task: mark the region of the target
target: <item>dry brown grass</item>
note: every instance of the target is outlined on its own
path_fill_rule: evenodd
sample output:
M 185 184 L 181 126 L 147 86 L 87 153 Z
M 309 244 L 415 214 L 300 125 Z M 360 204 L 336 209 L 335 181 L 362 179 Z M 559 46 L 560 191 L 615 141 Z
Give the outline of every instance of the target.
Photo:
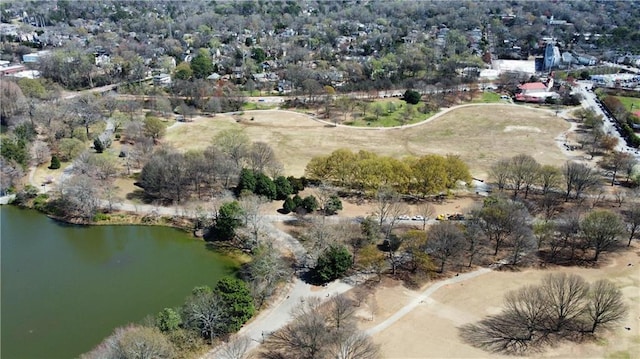
M 400 320 L 373 336 L 374 341 L 382 346 L 383 358 L 513 358 L 517 357 L 486 352 L 463 343 L 459 338 L 457 328 L 465 324 L 475 322 L 488 315 L 497 314 L 503 307 L 503 296 L 508 291 L 539 283 L 544 276 L 550 273 L 566 272 L 580 275 L 591 283 L 601 279 L 608 279 L 614 282 L 621 290 L 629 307 L 629 313 L 623 321 L 613 326 L 610 332 L 602 332 L 599 340 L 580 343 L 564 342 L 538 353 L 532 353 L 525 358 L 637 358 L 640 350 L 640 249 L 637 244 L 630 250 L 619 253 L 608 253 L 599 269 L 572 267 L 550 267 L 546 269 L 524 269 L 520 271 L 496 271 L 459 283 L 444 286 Z M 407 289 L 399 284 L 394 286 L 378 287 L 360 311 L 362 329 L 373 327 L 387 318 L 408 303 L 432 283 L 417 291 Z M 371 321 L 369 301 L 375 297 L 375 315 Z
M 470 167 L 475 176 L 485 176 L 487 168 L 498 158 L 523 153 L 530 154 L 543 164 L 561 164 L 566 158 L 553 139 L 570 128 L 567 122 L 554 116 L 551 111 L 530 109 L 520 106 L 500 104 L 491 104 L 460 108 L 415 127 L 380 129 L 369 129 L 349 127 L 333 127 L 317 121 L 306 115 L 294 112 L 277 110 L 249 111 L 240 116 L 219 115 L 214 118 L 197 118 L 194 122 L 182 124 L 168 130 L 165 142 L 183 150 L 203 148 L 211 144 L 215 135 L 224 129 L 240 127 L 255 141 L 263 141 L 270 144 L 285 167 L 286 174 L 303 175 L 306 164 L 312 157 L 327 154 L 338 148 L 349 148 L 354 151 L 367 150 L 378 154 L 398 157 L 431 153 L 459 155 Z

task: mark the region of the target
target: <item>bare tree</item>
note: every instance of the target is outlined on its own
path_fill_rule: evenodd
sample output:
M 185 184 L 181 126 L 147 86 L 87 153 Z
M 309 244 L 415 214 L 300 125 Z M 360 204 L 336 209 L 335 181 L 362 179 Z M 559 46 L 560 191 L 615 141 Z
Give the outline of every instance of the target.
M 331 298 L 329 302 L 329 316 L 328 321 L 332 327 L 334 327 L 338 330 L 345 330 L 352 331 L 351 324 L 353 324 L 353 317 L 356 308 L 353 301 L 344 294 L 340 294 Z
M 272 296 L 278 288 L 278 284 L 291 276 L 291 269 L 273 246 L 272 243 L 267 243 L 256 248 L 253 254 L 253 260 L 247 265 L 246 270 L 243 275 L 247 280 L 255 300 L 255 306 L 260 309 L 265 301 Z
M 548 312 L 548 318 L 545 324 L 547 330 L 557 333 L 563 330 L 572 329 L 572 322 L 581 316 L 584 311 L 584 302 L 588 295 L 589 286 L 582 277 L 574 274 L 560 273 L 554 273 L 546 276 L 543 280 L 541 288 L 544 294 L 544 299 Z
M 357 332 L 353 333 L 349 333 L 337 343 L 334 343 L 329 350 L 329 355 L 331 358 L 342 359 L 373 359 L 380 358 L 379 347 L 373 343 L 370 337 L 361 332 Z
M 251 342 L 251 338 L 244 336 L 235 334 L 224 344 L 220 350 L 220 354 L 222 359 L 242 359 L 246 358 L 246 355 L 250 348 Z
M 429 219 L 430 218 L 434 215 L 435 211 L 435 209 L 433 205 L 427 202 L 422 202 L 416 206 L 416 213 L 422 217 L 422 230 L 426 230 L 426 225 Z
M 542 188 L 542 194 L 545 195 L 551 190 L 559 186 L 561 182 L 562 173 L 557 167 L 549 165 L 545 165 L 539 168 L 538 183 Z
M 579 198 L 582 193 L 591 188 L 595 187 L 598 183 L 597 173 L 592 169 L 584 164 L 573 162 L 567 162 L 563 168 L 563 173 L 565 178 L 566 186 L 565 201 L 569 201 L 568 200 L 572 191 L 575 191 L 576 198 Z
M 499 199 L 493 202 L 488 202 L 479 212 L 480 222 L 483 231 L 490 241 L 494 243 L 494 255 L 497 255 L 499 250 L 508 239 L 511 234 L 518 228 L 527 226 L 526 221 L 528 214 L 525 207 L 521 204 L 513 201 Z
M 388 218 L 391 216 L 391 212 L 395 212 L 394 208 L 395 209 L 401 201 L 400 195 L 390 187 L 380 187 L 376 193 L 376 214 L 378 218 L 379 222 L 379 226 L 382 227 L 386 223 Z
M 586 308 L 586 317 L 589 321 L 587 331 L 593 334 L 598 327 L 607 327 L 621 320 L 626 316 L 627 308 L 623 301 L 621 291 L 609 280 L 604 279 L 596 282 L 590 287 L 590 294 Z
M 499 190 L 503 191 L 508 180 L 510 175 L 510 170 L 511 168 L 509 159 L 501 159 L 490 167 L 489 174 L 492 179 L 495 180 Z
M 581 229 L 589 247 L 593 248 L 595 253 L 592 260 L 597 261 L 599 256 L 602 252 L 614 249 L 618 241 L 619 237 L 624 231 L 623 225 L 618 215 L 612 212 L 603 210 L 593 211 L 586 215 L 580 224 Z
M 611 187 L 615 184 L 616 180 L 616 176 L 619 171 L 625 171 L 625 169 L 632 168 L 637 162 L 634 156 L 626 152 L 614 151 L 606 157 L 604 161 L 604 165 L 611 173 Z
M 511 234 L 510 237 L 510 242 L 512 254 L 512 258 L 511 265 L 517 265 L 520 258 L 531 250 L 535 248 L 535 239 L 532 232 L 531 228 L 528 226 L 517 226 Z
M 580 226 L 582 214 L 578 209 L 574 209 L 563 214 L 557 222 L 557 229 L 562 239 L 561 247 L 564 249 L 570 247 L 571 251 L 570 255 L 570 259 L 573 259 L 576 250 L 581 240 L 580 235 Z
M 155 328 L 149 327 L 128 325 L 130 326 L 116 328 L 113 334 L 108 337 L 93 350 L 80 356 L 81 359 L 123 358 L 127 359 L 132 358 L 156 358 L 161 359 L 174 357 L 175 350 L 172 344 L 160 331 Z
M 274 166 L 277 166 L 277 160 L 275 154 L 269 144 L 262 142 L 254 142 L 251 146 L 249 151 L 248 158 L 250 166 L 254 172 L 266 172 Z
M 629 208 L 623 212 L 624 217 L 626 221 L 626 228 L 629 235 L 627 247 L 630 246 L 633 239 L 637 234 L 637 233 L 640 228 L 640 202 L 635 201 L 630 204 Z
M 509 160 L 507 174 L 507 178 L 511 183 L 514 190 L 514 198 L 517 198 L 519 191 L 525 186 L 525 198 L 526 198 L 530 187 L 535 182 L 540 166 L 534 158 L 529 155 L 522 154 L 515 156 Z
M 230 129 L 229 130 L 225 130 L 216 135 L 214 139 L 214 145 L 221 151 L 226 154 L 234 161 L 236 168 L 240 169 L 250 149 L 250 139 L 241 129 Z
M 462 230 L 455 223 L 448 221 L 442 221 L 431 227 L 428 233 L 428 238 L 425 250 L 431 256 L 438 259 L 440 262 L 439 272 L 442 273 L 446 264 L 447 260 L 455 257 L 461 253 L 464 249 L 464 236 Z
M 320 310 L 320 301 L 316 298 L 307 298 L 304 302 L 294 309 L 294 320 L 284 327 L 269 336 L 266 340 L 264 346 L 266 350 L 261 353 L 263 358 L 282 358 L 291 357 L 305 359 L 323 358 L 326 354 L 329 332 L 326 324 L 325 319 Z
M 607 280 L 600 280 L 590 287 L 581 276 L 563 273 L 546 275 L 541 285 L 525 287 L 509 293 L 505 296 L 505 309 L 499 314 L 490 316 L 475 324 L 469 324 L 460 328 L 460 334 L 465 341 L 474 346 L 495 352 L 513 353 L 522 353 L 529 349 L 541 349 L 542 345 L 550 344 L 559 339 L 580 340 L 584 337 L 574 334 L 594 333 L 598 327 L 606 327 L 624 318 L 627 310 L 623 302 L 620 290 Z
M 223 333 L 222 324 L 225 319 L 225 311 L 222 307 L 222 304 L 209 289 L 207 290 L 196 291 L 188 298 L 183 307 L 184 315 L 183 319 L 187 327 L 199 331 L 201 335 L 208 339 L 212 342 L 215 337 Z
M 59 194 L 59 203 L 62 207 L 60 208 L 65 215 L 69 218 L 79 218 L 85 220 L 91 220 L 96 213 L 99 207 L 99 198 L 98 187 L 92 178 L 85 176 L 74 176 L 64 180 L 58 184 Z
M 247 195 L 249 196 L 244 196 L 238 201 L 242 210 L 243 227 L 250 233 L 250 239 L 247 248 L 253 248 L 258 245 L 261 235 L 264 230 L 265 223 L 264 222 L 264 218 L 260 210 L 267 201 L 268 200 L 255 195 Z
M 466 245 L 465 252 L 469 259 L 467 267 L 471 267 L 474 260 L 484 249 L 486 245 L 486 236 L 483 232 L 479 216 L 477 215 L 478 211 L 473 211 L 470 219 L 466 221 L 464 229 L 464 236 L 466 240 Z

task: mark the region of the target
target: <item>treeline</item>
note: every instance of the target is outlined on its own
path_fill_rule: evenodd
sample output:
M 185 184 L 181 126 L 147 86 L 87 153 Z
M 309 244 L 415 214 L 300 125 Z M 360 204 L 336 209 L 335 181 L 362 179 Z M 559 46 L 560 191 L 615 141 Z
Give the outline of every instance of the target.
M 243 173 L 240 191 L 247 190 L 254 192 L 258 184 L 260 194 L 269 198 L 278 196 L 277 190 L 288 192 L 293 190 L 289 182 L 278 178 L 277 174 L 281 171 L 282 165 L 277 160 L 273 151 L 269 145 L 263 142 L 251 143 L 247 135 L 240 130 L 227 130 L 218 134 L 214 140 L 214 145 L 207 147 L 204 151 L 196 150 L 183 153 L 170 148 L 162 148 L 153 153 L 142 169 L 139 178 L 138 185 L 144 189 L 145 196 L 152 201 L 159 201 L 163 203 L 179 203 L 194 197 L 201 199 L 210 197 L 239 183 L 239 174 Z M 274 182 L 270 178 L 266 178 L 265 172 L 275 174 L 278 181 L 282 186 L 276 187 Z M 300 185 L 296 180 L 295 185 Z M 256 176 L 260 179 L 258 183 Z
M 408 157 L 400 160 L 390 157 L 382 156 L 366 151 L 361 151 L 354 153 L 346 149 L 338 149 L 329 155 L 312 158 L 305 169 L 305 173 L 308 178 L 329 182 L 344 188 L 372 193 L 383 186 L 389 186 L 399 193 L 424 196 L 436 194 L 456 187 L 459 182 L 471 183 L 471 177 L 468 167 L 460 158 L 454 155 L 441 156 L 437 155 L 427 155 L 419 157 Z
M 506 294 L 504 300 L 505 308 L 498 314 L 489 316 L 477 323 L 466 325 L 460 328 L 460 335 L 467 343 L 491 352 L 522 354 L 529 350 L 540 350 L 542 346 L 553 345 L 562 340 L 574 341 L 578 342 L 602 329 L 609 327 L 626 316 L 627 309 L 620 290 L 610 281 L 605 279 L 589 284 L 580 275 L 560 273 L 547 275 L 539 285 L 528 286 Z
M 640 123 L 640 119 L 630 111 L 628 111 L 622 102 L 614 96 L 609 95 L 599 96 L 606 109 L 615 119 L 617 123 L 617 126 L 628 145 L 636 148 L 640 147 L 640 139 L 635 131 L 635 127 Z

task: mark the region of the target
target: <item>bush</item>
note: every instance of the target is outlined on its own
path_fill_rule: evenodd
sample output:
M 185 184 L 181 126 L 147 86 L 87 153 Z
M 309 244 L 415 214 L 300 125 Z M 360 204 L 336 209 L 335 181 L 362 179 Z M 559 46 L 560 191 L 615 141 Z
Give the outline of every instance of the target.
M 316 278 L 321 282 L 324 283 L 340 278 L 345 272 L 351 268 L 352 262 L 352 257 L 347 248 L 341 245 L 332 245 L 322 253 L 318 259 L 315 269 Z
M 260 196 L 263 196 L 271 200 L 276 199 L 277 190 L 276 186 L 270 178 L 264 174 L 259 172 L 255 175 L 256 183 L 254 193 Z
M 312 195 L 310 195 L 302 199 L 302 200 L 299 206 L 303 209 L 308 213 L 314 212 L 318 207 L 318 203 L 316 198 Z
M 287 199 L 289 195 L 293 193 L 293 189 L 289 180 L 283 176 L 278 176 L 274 181 L 274 183 L 276 187 L 276 199 L 281 200 Z
M 53 155 L 51 159 L 51 163 L 49 167 L 47 168 L 52 169 L 59 169 L 61 166 L 60 161 L 58 157 L 59 156 Z
M 108 214 L 102 213 L 96 213 L 93 217 L 93 222 L 105 221 L 109 221 L 110 220 L 110 216 Z
M 283 210 L 284 214 L 287 214 L 296 210 L 296 205 L 294 201 L 291 197 L 287 197 L 289 198 L 286 198 L 283 204 Z
M 94 141 L 94 149 L 95 149 L 97 153 L 103 153 L 105 147 L 103 143 L 100 139 L 101 138 L 95 138 Z
M 414 104 L 414 105 L 419 103 L 421 99 L 421 95 L 418 91 L 412 90 L 408 89 L 410 90 L 406 90 L 403 96 L 403 100 L 408 103 L 410 104 Z
M 337 195 L 332 195 L 329 199 L 324 209 L 323 208 L 325 215 L 331 215 L 336 214 L 338 210 L 342 210 L 343 208 L 342 203 L 340 199 Z

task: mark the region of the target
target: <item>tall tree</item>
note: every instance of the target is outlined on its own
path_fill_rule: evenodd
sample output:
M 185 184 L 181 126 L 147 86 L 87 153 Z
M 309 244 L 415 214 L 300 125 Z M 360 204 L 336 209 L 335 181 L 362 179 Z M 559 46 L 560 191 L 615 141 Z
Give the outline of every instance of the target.
M 442 273 L 446 264 L 447 260 L 454 258 L 460 254 L 464 249 L 464 236 L 462 230 L 455 223 L 447 221 L 441 221 L 431 227 L 428 233 L 428 237 L 425 250 L 432 257 L 438 259 L 440 263 L 439 272 Z
M 624 228 L 619 216 L 612 212 L 604 210 L 596 210 L 587 214 L 580 224 L 581 230 L 590 248 L 594 249 L 594 255 L 593 260 L 597 261 L 599 256 L 602 252 L 612 250 L 618 242 L 619 236 L 623 233 Z

